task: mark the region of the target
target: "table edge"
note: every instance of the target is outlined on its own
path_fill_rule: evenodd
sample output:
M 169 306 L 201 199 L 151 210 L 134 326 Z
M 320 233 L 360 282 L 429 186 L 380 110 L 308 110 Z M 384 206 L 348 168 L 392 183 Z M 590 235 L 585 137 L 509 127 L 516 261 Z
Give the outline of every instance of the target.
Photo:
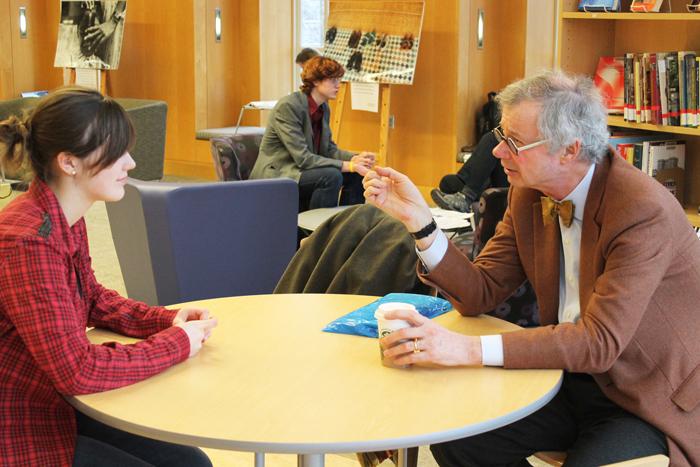
M 74 408 L 84 414 L 102 423 L 133 434 L 167 442 L 207 448 L 247 452 L 287 454 L 313 454 L 365 452 L 421 446 L 450 441 L 476 435 L 496 429 L 519 420 L 535 412 L 550 402 L 560 389 L 563 378 L 563 370 L 550 370 L 559 372 L 559 378 L 556 384 L 546 393 L 529 405 L 503 416 L 477 424 L 440 432 L 399 438 L 391 438 L 369 441 L 309 443 L 224 440 L 193 435 L 187 435 L 148 428 L 127 422 L 115 417 L 106 415 L 93 409 L 74 396 L 65 396 L 66 401 Z

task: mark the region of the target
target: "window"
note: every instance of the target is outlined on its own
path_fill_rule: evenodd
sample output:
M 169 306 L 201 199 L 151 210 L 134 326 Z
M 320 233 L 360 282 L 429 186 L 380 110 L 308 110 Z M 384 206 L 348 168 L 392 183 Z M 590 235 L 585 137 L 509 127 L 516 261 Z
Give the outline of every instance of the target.
M 297 54 L 304 48 L 308 47 L 316 49 L 322 54 L 325 40 L 325 26 L 328 10 L 328 0 L 296 0 L 295 45 L 293 52 L 292 61 L 293 63 Z M 297 65 L 294 64 L 295 70 L 294 74 L 295 88 L 299 87 L 301 83 L 300 75 Z
M 306 47 L 314 48 L 318 50 L 322 48 L 324 44 L 324 29 L 326 14 L 327 0 L 298 0 L 298 21 L 297 25 L 298 49 L 300 50 Z

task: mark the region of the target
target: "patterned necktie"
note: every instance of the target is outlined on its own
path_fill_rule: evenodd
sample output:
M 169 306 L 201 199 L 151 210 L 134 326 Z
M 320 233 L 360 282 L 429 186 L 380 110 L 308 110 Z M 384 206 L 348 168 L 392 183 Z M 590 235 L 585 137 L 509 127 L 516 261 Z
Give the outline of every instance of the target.
M 543 220 L 545 225 L 551 225 L 559 216 L 564 226 L 568 228 L 571 224 L 573 220 L 573 216 L 575 207 L 572 201 L 568 200 L 560 202 L 555 201 L 549 197 L 541 196 Z

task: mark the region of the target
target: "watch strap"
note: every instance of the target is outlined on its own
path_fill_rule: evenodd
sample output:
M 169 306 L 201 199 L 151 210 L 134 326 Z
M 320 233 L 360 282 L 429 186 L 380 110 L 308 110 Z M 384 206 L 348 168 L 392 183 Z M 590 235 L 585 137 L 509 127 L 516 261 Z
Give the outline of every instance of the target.
M 434 232 L 438 228 L 435 220 L 431 218 L 431 222 L 421 229 L 415 232 L 410 232 L 410 234 L 415 240 L 419 240 L 428 236 Z

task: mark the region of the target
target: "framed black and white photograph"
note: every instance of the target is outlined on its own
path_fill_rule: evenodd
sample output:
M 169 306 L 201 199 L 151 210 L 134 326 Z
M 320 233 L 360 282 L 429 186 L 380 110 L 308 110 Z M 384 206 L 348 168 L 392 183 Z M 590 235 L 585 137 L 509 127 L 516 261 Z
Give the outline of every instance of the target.
M 70 68 L 86 68 L 108 70 L 117 69 L 119 64 L 126 11 L 126 0 L 62 0 L 61 5 L 61 16 L 59 25 L 57 46 L 54 66 Z

